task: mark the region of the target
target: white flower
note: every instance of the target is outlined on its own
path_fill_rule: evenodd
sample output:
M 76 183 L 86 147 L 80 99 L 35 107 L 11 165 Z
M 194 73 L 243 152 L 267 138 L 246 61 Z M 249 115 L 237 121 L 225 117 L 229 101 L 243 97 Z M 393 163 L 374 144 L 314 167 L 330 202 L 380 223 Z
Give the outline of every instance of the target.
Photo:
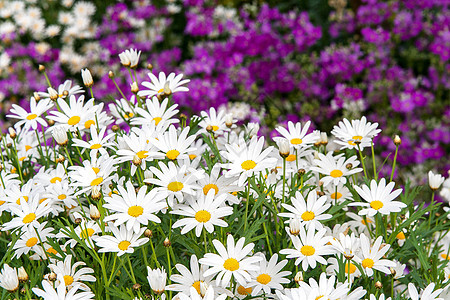
M 440 188 L 445 179 L 442 175 L 438 174 L 435 174 L 431 171 L 429 171 L 428 174 L 429 185 L 431 189 L 435 191 L 436 190 Z
M 119 195 L 112 193 L 111 197 L 105 197 L 106 204 L 102 205 L 109 209 L 112 214 L 106 217 L 104 220 L 106 222 L 114 220 L 114 226 L 118 226 L 122 224 L 126 223 L 127 230 L 134 230 L 135 233 L 138 233 L 141 225 L 147 226 L 150 221 L 160 223 L 160 219 L 154 214 L 166 207 L 165 201 L 161 201 L 165 198 L 155 189 L 151 189 L 149 193 L 147 193 L 147 186 L 141 186 L 137 195 L 135 188 L 129 180 L 126 184 L 126 189 L 122 186 L 118 184 Z
M 154 269 L 154 270 L 147 266 L 148 274 L 147 279 L 151 288 L 155 294 L 156 293 L 158 295 L 162 294 L 165 290 L 166 284 L 166 280 L 167 276 L 165 271 L 164 268 L 158 269 Z
M 433 292 L 435 286 L 435 282 L 432 282 L 422 291 L 420 295 L 419 294 L 417 289 L 412 282 L 408 284 L 408 288 L 409 296 L 410 296 L 412 300 L 420 300 L 418 299 L 425 300 L 446 300 L 443 298 L 438 298 L 438 297 L 444 289 L 437 289 L 437 290 Z
M 45 200 L 42 202 L 40 202 L 39 194 L 34 194 L 29 201 L 20 201 L 20 205 L 12 205 L 9 207 L 12 214 L 16 216 L 10 221 L 4 224 L 2 230 L 9 230 L 13 229 L 20 228 L 25 231 L 32 227 L 38 228 L 40 225 L 38 219 L 49 214 L 52 209 L 51 205 L 47 205 L 50 200 Z
M 152 143 L 159 152 L 155 153 L 153 157 L 162 159 L 167 158 L 173 161 L 176 160 L 180 161 L 180 160 L 189 158 L 189 154 L 196 150 L 191 146 L 197 136 L 194 135 L 188 136 L 190 130 L 189 126 L 184 128 L 178 135 L 176 127 L 170 124 L 168 131 L 162 134 L 158 135 L 158 138 L 152 140 Z
M 341 154 L 333 157 L 333 152 L 329 151 L 326 156 L 319 152 L 318 155 L 319 159 L 315 159 L 314 162 L 318 167 L 313 166 L 310 169 L 318 172 L 325 175 L 321 180 L 326 187 L 331 181 L 334 185 L 338 185 L 340 183 L 345 184 L 347 181 L 346 177 L 351 175 L 362 171 L 362 168 L 356 168 L 360 162 L 356 160 L 356 156 L 353 156 L 347 159 Z M 348 170 L 347 166 L 349 164 L 353 167 Z
M 385 259 L 381 259 L 386 253 L 389 249 L 391 245 L 386 245 L 381 247 L 383 237 L 379 236 L 371 248 L 370 241 L 365 234 L 361 234 L 360 241 L 361 239 L 361 258 L 359 255 L 354 257 L 354 259 L 356 262 L 361 264 L 364 270 L 368 276 L 373 276 L 373 268 L 386 274 L 391 274 L 389 268 L 390 267 L 395 267 L 396 265 L 393 261 Z
M 112 232 L 114 236 L 108 235 L 104 235 L 100 237 L 95 240 L 97 246 L 101 248 L 98 252 L 117 252 L 119 257 L 126 253 L 134 253 L 134 247 L 138 247 L 148 242 L 149 239 L 145 237 L 144 238 L 140 238 L 145 230 L 145 228 L 141 228 L 136 234 L 133 230 L 127 230 L 125 225 L 121 225 L 117 227 L 113 225 L 108 227 Z
M 10 292 L 15 292 L 19 287 L 19 283 L 18 276 L 16 268 L 11 268 L 8 264 L 4 264 L 3 268 L 0 274 L 0 286 Z
M 149 125 L 153 123 L 159 130 L 161 132 L 165 131 L 168 126 L 179 122 L 179 120 L 171 117 L 175 116 L 179 112 L 177 103 L 167 107 L 169 99 L 165 98 L 161 103 L 156 96 L 152 98 L 146 98 L 146 110 L 137 106 L 135 112 L 141 116 L 136 117 L 131 120 L 131 125 L 143 125 L 147 124 Z
M 82 290 L 86 291 L 90 291 L 90 288 L 85 284 L 81 282 L 83 281 L 96 282 L 96 277 L 87 274 L 94 273 L 94 269 L 86 267 L 82 268 L 77 271 L 76 269 L 80 266 L 87 265 L 83 262 L 77 262 L 72 265 L 72 255 L 68 255 L 64 260 L 64 262 L 60 261 L 56 261 L 56 264 L 49 264 L 48 266 L 56 275 L 63 274 L 64 286 L 71 288 L 78 286 Z
M 327 244 L 331 238 L 330 236 L 325 236 L 326 232 L 325 228 L 320 229 L 317 233 L 313 222 L 310 224 L 305 232 L 305 227 L 300 227 L 300 231 L 298 236 L 290 236 L 295 249 L 283 249 L 278 252 L 281 254 L 286 254 L 288 258 L 296 258 L 295 265 L 299 265 L 302 261 L 302 268 L 305 272 L 310 267 L 314 269 L 318 262 L 322 264 L 326 265 L 326 260 L 321 256 L 332 254 L 333 252 L 332 248 Z
M 68 293 L 64 282 L 64 278 L 62 274 L 59 274 L 57 278 L 60 283 L 55 289 L 51 283 L 46 280 L 43 280 L 42 283 L 43 290 L 36 288 L 32 288 L 33 293 L 42 298 L 47 300 L 57 300 L 55 299 L 62 300 L 89 300 L 94 299 L 95 295 L 91 292 L 83 292 L 77 293 L 80 288 L 80 285 L 75 286 L 68 291 Z
M 385 215 L 389 214 L 392 212 L 400 212 L 403 207 L 404 209 L 407 205 L 405 203 L 397 201 L 392 201 L 402 193 L 402 189 L 398 189 L 394 191 L 392 191 L 396 183 L 392 182 L 386 185 L 386 181 L 383 177 L 378 184 L 374 178 L 370 184 L 370 188 L 365 185 L 361 188 L 357 186 L 353 186 L 358 193 L 367 203 L 362 203 L 358 202 L 349 204 L 349 206 L 360 206 L 367 207 L 358 212 L 359 215 L 367 215 L 371 217 L 378 213 Z
M 229 131 L 229 128 L 226 126 L 225 121 L 225 110 L 221 110 L 220 108 L 218 112 L 217 113 L 215 108 L 211 107 L 209 111 L 209 115 L 207 112 L 203 111 L 201 113 L 202 121 L 200 121 L 199 125 L 203 129 L 199 132 L 202 133 L 206 133 L 207 131 L 206 129 L 209 125 L 214 134 L 217 135 L 223 134 L 224 131 Z
M 92 87 L 93 83 L 94 83 L 93 80 L 91 73 L 88 68 L 81 70 L 81 74 L 84 85 L 89 88 Z
M 302 194 L 298 191 L 295 193 L 295 197 L 291 198 L 292 205 L 282 203 L 282 206 L 290 212 L 282 213 L 278 214 L 279 216 L 284 217 L 293 218 L 297 218 L 302 221 L 302 224 L 307 224 L 314 223 L 317 229 L 321 229 L 323 226 L 320 221 L 330 219 L 332 215 L 323 213 L 332 205 L 330 204 L 326 204 L 327 200 L 327 196 L 322 196 L 317 200 L 317 194 L 315 190 L 309 192 L 307 197 L 307 201 L 303 198 Z
M 375 123 L 367 122 L 366 116 L 362 116 L 361 120 L 352 120 L 351 124 L 346 118 L 334 127 L 331 133 L 336 137 L 335 143 L 340 144 L 342 149 L 348 148 L 349 149 L 358 149 L 358 145 L 354 142 L 360 142 L 359 147 L 361 150 L 366 147 L 371 147 L 372 138 L 378 135 L 381 130 L 377 128 L 379 123 Z
M 151 80 L 151 82 L 145 81 L 141 84 L 150 90 L 142 90 L 137 94 L 141 97 L 151 97 L 155 95 L 159 95 L 165 92 L 165 89 L 171 93 L 180 92 L 186 92 L 190 90 L 187 87 L 181 86 L 191 81 L 189 79 L 181 80 L 184 74 L 180 74 L 175 77 L 175 73 L 170 73 L 167 79 L 164 72 L 159 72 L 159 80 L 153 73 L 147 73 Z
M 185 234 L 195 228 L 195 233 L 198 238 L 201 234 L 203 227 L 211 234 L 214 230 L 214 226 L 227 227 L 228 223 L 221 218 L 233 214 L 233 207 L 223 206 L 222 205 L 226 198 L 225 194 L 214 198 L 215 192 L 212 188 L 206 196 L 202 193 L 198 193 L 199 197 L 196 197 L 188 202 L 189 205 L 180 204 L 175 206 L 173 211 L 170 213 L 185 216 L 185 218 L 177 220 L 172 226 L 172 228 L 183 227 L 180 234 Z
M 67 129 L 62 125 L 58 125 L 53 127 L 52 134 L 53 137 L 58 144 L 58 145 L 63 146 L 67 145 L 68 141 Z
M 225 287 L 229 284 L 232 276 L 240 285 L 245 285 L 252 279 L 248 271 L 259 271 L 259 266 L 255 264 L 263 258 L 257 256 L 247 257 L 251 252 L 254 247 L 254 243 L 249 243 L 244 248 L 245 239 L 244 237 L 240 238 L 236 244 L 232 235 L 228 235 L 227 240 L 227 249 L 219 240 L 213 240 L 213 243 L 216 249 L 219 254 L 210 253 L 206 253 L 204 257 L 199 260 L 200 264 L 213 267 L 204 272 L 204 276 L 208 276 L 218 274 L 216 278 L 217 284 Z
M 288 123 L 288 130 L 280 126 L 275 129 L 284 137 L 276 137 L 273 139 L 277 142 L 283 139 L 287 139 L 289 141 L 290 145 L 297 149 L 301 147 L 308 147 L 312 145 L 318 138 L 317 136 L 311 133 L 307 134 L 309 128 L 312 121 L 307 121 L 302 130 L 302 126 L 300 122 L 294 123 L 290 121 Z
M 37 104 L 34 97 L 31 97 L 30 102 L 30 111 L 29 113 L 19 105 L 13 104 L 12 105 L 13 108 L 9 111 L 13 114 L 8 114 L 7 117 L 12 118 L 21 119 L 15 125 L 15 127 L 18 127 L 25 123 L 24 129 L 26 132 L 30 127 L 34 130 L 37 130 L 38 123 L 45 127 L 47 126 L 47 122 L 42 118 L 40 116 L 44 113 L 48 111 L 53 105 L 48 99 L 41 99 Z
M 304 289 L 306 295 L 308 295 L 309 299 L 324 299 L 335 300 L 339 299 L 347 294 L 350 289 L 348 286 L 348 283 L 338 284 L 335 288 L 336 278 L 333 274 L 328 279 L 325 272 L 320 274 L 319 283 L 313 278 L 309 278 L 309 284 L 303 281 L 299 281 L 300 287 Z
M 136 68 L 140 57 L 141 51 L 138 52 L 136 49 L 132 49 L 132 48 L 128 50 L 126 50 L 124 51 L 119 54 L 120 61 L 123 66 L 132 68 Z

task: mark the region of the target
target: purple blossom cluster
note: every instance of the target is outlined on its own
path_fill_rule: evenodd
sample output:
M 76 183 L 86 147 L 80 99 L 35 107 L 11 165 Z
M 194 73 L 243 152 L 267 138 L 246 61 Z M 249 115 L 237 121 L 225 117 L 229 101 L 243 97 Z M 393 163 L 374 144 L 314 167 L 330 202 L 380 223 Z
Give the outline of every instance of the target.
M 96 19 L 94 39 L 79 40 L 83 45 L 77 53 L 68 52 L 64 39 L 59 43 L 53 38 L 30 40 L 26 32 L 16 31 L 0 35 L 11 64 L 0 73 L 0 98 L 20 102 L 24 106 L 34 91 L 45 91 L 45 80 L 36 70 L 39 63 L 47 64 L 51 83 L 59 83 L 74 73 L 78 66 L 90 68 L 95 78 L 94 90 L 97 97 L 106 101 L 111 94 L 115 94 L 115 86 L 107 76 L 110 69 L 117 73 L 117 82 L 126 95 L 130 95 L 130 77 L 127 71 L 118 68 L 118 54 L 125 49 L 134 48 L 143 51 L 136 77 L 147 81 L 147 64 L 151 63 L 152 72 L 181 73 L 190 80 L 190 93 L 182 93 L 175 98 L 186 113 L 194 113 L 212 107 L 226 106 L 235 102 L 247 102 L 257 112 L 266 114 L 261 121 L 267 134 L 277 125 L 292 121 L 313 121 L 311 129 L 330 130 L 332 124 L 344 117 L 357 118 L 365 114 L 370 121 L 380 123 L 387 135 L 376 140 L 382 146 L 381 159 L 392 159 L 394 146 L 389 135 L 400 134 L 403 141 L 398 158 L 401 163 L 413 167 L 426 164 L 447 172 L 450 137 L 449 75 L 450 71 L 450 19 L 448 0 L 425 0 L 391 1 L 368 0 L 330 8 L 328 19 L 314 23 L 308 11 L 291 10 L 286 12 L 266 4 L 225 7 L 213 1 L 197 0 L 185 0 L 181 2 L 168 1 L 166 5 L 158 6 L 146 1 L 135 1 L 131 4 L 119 3 L 109 5 L 100 19 Z M 3 101 L 3 114 L 8 110 L 8 102 Z

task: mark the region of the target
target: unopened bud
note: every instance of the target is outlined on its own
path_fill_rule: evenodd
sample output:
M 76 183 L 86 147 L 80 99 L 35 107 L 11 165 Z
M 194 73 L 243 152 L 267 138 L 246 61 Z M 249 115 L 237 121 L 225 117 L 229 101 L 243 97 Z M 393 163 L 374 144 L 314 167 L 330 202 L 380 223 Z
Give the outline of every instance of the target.
M 77 224 L 78 225 L 82 223 L 82 218 L 77 218 L 74 220 L 75 224 Z
M 52 272 L 48 275 L 48 279 L 53 282 L 56 281 L 57 277 L 57 275 L 53 272 Z
M 6 144 L 7 148 L 11 148 L 12 146 L 12 142 L 11 144 L 10 142 Z
M 382 283 L 379 281 L 378 280 L 375 284 L 375 288 L 380 289 L 383 287 Z
M 65 98 L 66 97 L 69 95 L 69 91 L 65 90 L 64 90 L 62 94 Z
M 390 270 L 390 271 L 391 274 L 394 278 L 396 274 L 396 270 L 395 269 L 391 267 Z
M 121 128 L 117 125 L 113 125 L 111 128 L 112 131 L 114 132 L 118 132 L 120 129 Z
M 287 158 L 289 156 L 290 152 L 290 147 L 289 142 L 285 139 L 284 139 L 280 141 L 278 145 L 279 149 L 279 153 L 282 158 Z
M 92 204 L 90 206 L 90 215 L 91 219 L 95 221 L 99 219 L 100 219 L 100 213 L 97 207 Z
M 144 232 L 144 236 L 148 238 L 149 238 L 153 237 L 153 233 L 152 230 L 148 229 L 147 228 Z
M 151 71 L 153 69 L 153 65 L 150 63 L 147 64 L 147 69 Z
M 297 172 L 299 176 L 303 176 L 306 172 L 306 170 L 302 168 L 303 169 L 299 169 Z
M 402 142 L 400 137 L 399 135 L 395 135 L 394 140 L 394 144 L 397 146 L 399 146 L 401 143 Z
M 115 76 L 113 71 L 109 71 L 108 74 L 109 78 L 114 78 L 114 76 Z
M 138 283 L 136 283 L 132 286 L 133 290 L 135 290 L 136 291 L 140 289 L 141 287 L 142 286 Z
M 56 163 L 63 163 L 65 160 L 64 156 L 63 156 L 60 154 L 58 154 L 58 157 L 56 159 Z
M 41 100 L 41 98 L 37 92 L 35 92 L 34 91 L 33 96 L 37 102 Z
M 131 85 L 131 92 L 135 94 L 139 92 L 139 88 L 137 83 L 135 80 Z
M 302 272 L 300 271 L 298 272 L 297 272 L 294 278 L 295 282 L 298 284 L 302 281 L 304 281 Z
M 47 122 L 49 126 L 53 126 L 55 123 L 55 121 L 51 119 L 47 120 Z
M 228 128 L 231 128 L 233 124 L 233 117 L 232 113 L 229 113 L 225 115 L 225 123 Z
M 20 293 L 23 295 L 27 294 L 26 293 L 26 289 L 27 288 L 23 287 L 20 289 Z
M 92 76 L 88 68 L 81 70 L 81 74 L 84 85 L 88 88 L 92 87 L 94 83 L 93 80 Z
M 168 237 L 166 237 L 163 243 L 163 246 L 167 248 L 171 246 L 171 242 Z
M 134 161 L 132 161 L 135 166 L 140 166 L 142 164 L 142 160 L 138 155 L 134 155 L 133 160 Z
M 38 67 L 39 72 L 44 72 L 45 70 L 45 66 L 40 64 Z
M 325 195 L 326 194 L 322 191 L 318 191 L 317 193 L 319 197 L 320 196 L 321 197 Z
M 172 93 L 172 92 L 169 85 L 170 83 L 171 82 L 167 81 L 164 86 L 163 90 L 163 94 L 166 96 L 170 96 Z
M 99 200 L 102 196 L 102 192 L 100 187 L 98 186 L 94 186 L 93 188 L 92 186 L 91 194 L 91 198 L 94 200 Z
M 206 127 L 206 131 L 210 133 L 213 132 L 213 126 L 209 125 Z
M 351 163 L 347 163 L 349 164 L 346 164 L 346 168 L 350 170 L 351 168 L 352 170 L 353 166 Z
M 52 101 L 56 101 L 58 98 L 58 94 L 56 90 L 51 87 L 50 87 L 47 89 L 48 91 L 49 96 Z
M 9 136 L 12 138 L 10 139 L 15 139 L 17 136 L 17 134 L 14 128 L 10 127 L 8 128 Z
M 21 266 L 18 270 L 18 278 L 20 282 L 24 282 L 28 281 L 29 277 L 23 266 Z
M 180 119 L 182 120 L 186 120 L 187 118 L 187 116 L 183 113 L 180 114 Z
M 289 230 L 292 235 L 298 235 L 300 231 L 301 223 L 298 218 L 291 218 L 289 222 Z

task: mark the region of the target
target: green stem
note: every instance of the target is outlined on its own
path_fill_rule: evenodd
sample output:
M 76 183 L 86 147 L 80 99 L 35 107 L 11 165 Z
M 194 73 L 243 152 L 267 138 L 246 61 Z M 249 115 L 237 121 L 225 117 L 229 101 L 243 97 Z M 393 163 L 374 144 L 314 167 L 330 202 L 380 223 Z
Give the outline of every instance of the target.
M 244 233 L 247 227 L 247 224 L 249 203 L 250 189 L 250 178 L 251 177 L 247 178 L 247 197 L 245 213 L 244 220 Z
M 365 167 L 364 158 L 362 154 L 362 152 L 358 143 L 358 151 L 360 156 L 361 162 L 363 168 L 364 174 L 365 177 L 368 178 L 367 176 L 367 172 Z
M 398 152 L 399 145 L 396 145 L 396 148 L 394 158 L 391 174 L 390 179 L 391 182 L 393 179 L 393 178 L 395 171 L 396 163 Z
M 133 284 L 136 284 L 136 280 L 134 274 L 132 265 L 130 259 L 130 255 L 127 255 L 127 260 L 129 265 L 132 278 L 133 282 Z
M 374 147 L 373 142 L 371 142 L 371 146 L 372 158 L 373 165 L 374 179 L 377 180 L 377 174 L 376 165 L 375 158 Z

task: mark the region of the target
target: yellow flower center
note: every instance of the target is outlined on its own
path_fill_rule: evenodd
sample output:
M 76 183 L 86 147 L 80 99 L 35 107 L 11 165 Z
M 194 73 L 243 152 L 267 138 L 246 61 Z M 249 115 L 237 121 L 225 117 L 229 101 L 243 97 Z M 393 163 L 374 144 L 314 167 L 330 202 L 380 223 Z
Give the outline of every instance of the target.
M 46 250 L 46 252 L 56 255 L 59 253 L 52 247 L 50 247 L 50 248 Z
M 127 250 L 131 243 L 129 241 L 123 240 L 125 241 L 121 241 L 118 245 L 118 248 L 123 251 Z
M 305 211 L 301 216 L 301 217 L 303 220 L 304 221 L 310 221 L 314 219 L 315 217 L 315 216 L 314 212 L 310 211 Z
M 33 148 L 29 145 L 25 145 L 25 148 L 26 152 L 30 150 L 31 149 Z
M 91 144 L 90 149 L 98 149 L 102 147 L 102 145 L 98 143 L 92 145 Z
M 307 245 L 303 246 L 302 245 L 301 252 L 302 254 L 306 256 L 310 256 L 314 255 L 315 251 L 314 247 Z
M 140 151 L 135 154 L 141 159 L 144 159 L 148 157 L 149 156 L 148 151 Z
M 239 268 L 239 263 L 236 259 L 232 258 L 228 258 L 224 263 L 223 266 L 226 270 L 233 271 L 238 270 Z
M 344 173 L 340 170 L 336 169 L 330 172 L 330 176 L 334 177 L 332 178 L 337 178 L 342 176 L 343 174 Z
M 352 139 L 355 140 L 361 141 L 363 138 L 362 136 L 353 136 Z
M 208 184 L 203 187 L 203 191 L 204 195 L 207 195 L 209 191 L 209 190 L 213 189 L 215 190 L 215 194 L 216 196 L 219 190 L 220 189 L 216 186 L 218 185 L 212 184 Z
M 28 214 L 23 218 L 23 222 L 24 224 L 28 224 L 35 220 L 36 219 L 36 215 L 34 213 L 30 213 Z
M 448 256 L 445 254 L 441 254 L 441 256 L 443 259 L 450 260 L 450 256 Z
M 200 286 L 203 281 L 197 281 L 193 283 L 192 286 L 193 287 L 195 288 L 199 295 L 201 293 Z
M 103 182 L 103 178 L 101 177 L 99 177 L 93 180 L 92 181 L 90 185 L 93 186 L 97 186 Z
M 345 266 L 345 273 L 348 274 L 348 273 L 353 274 L 356 270 L 356 266 L 354 264 L 350 263 L 350 270 L 349 272 L 348 263 L 346 263 Z
M 255 168 L 256 164 L 253 160 L 248 160 L 244 161 L 241 165 L 242 169 L 246 170 L 250 170 L 254 168 Z
M 173 192 L 177 192 L 183 189 L 184 186 L 183 183 L 175 181 L 170 183 L 169 184 L 167 187 L 168 189 L 169 190 Z
M 162 88 L 158 90 L 157 93 L 162 93 L 164 90 L 164 88 Z
M 342 196 L 342 194 L 338 192 L 336 193 L 338 194 L 334 193 L 333 193 L 330 195 L 331 199 L 340 199 Z
M 211 217 L 211 215 L 208 211 L 204 210 L 199 210 L 201 211 L 196 212 L 195 217 L 196 220 L 201 223 L 205 223 L 209 221 Z
M 64 194 L 62 194 L 58 196 L 58 198 L 59 200 L 63 200 L 67 198 L 68 197 Z
M 252 287 L 246 288 L 241 285 L 240 285 L 237 290 L 237 292 L 241 295 L 250 295 L 252 291 Z
M 397 234 L 396 238 L 402 240 L 406 239 L 405 234 L 402 232 L 401 232 Z
M 24 156 L 22 157 L 21 158 L 20 156 L 19 161 L 22 161 L 26 159 L 28 157 Z
M 93 120 L 89 120 L 85 122 L 84 125 L 86 129 L 90 129 L 91 126 L 95 124 L 95 121 Z
M 262 274 L 258 275 L 256 279 L 257 279 L 257 283 L 258 282 L 265 285 L 269 283 L 271 280 L 271 276 L 267 274 L 263 273 L 265 274 Z
M 213 131 L 217 131 L 219 128 L 219 126 L 213 125 L 212 127 Z
M 351 140 L 349 140 L 348 143 L 349 145 L 356 146 L 356 144 Z
M 5 201 L 1 201 L 0 199 L 0 205 L 2 205 L 7 202 Z
M 296 155 L 294 154 L 290 154 L 287 158 L 286 156 L 286 161 L 287 161 L 291 162 L 296 160 Z
M 134 115 L 134 113 L 132 112 L 127 112 L 129 113 L 124 113 L 124 115 L 123 115 L 125 119 L 128 119 L 133 117 Z
M 298 138 L 291 139 L 291 144 L 298 145 L 298 144 L 302 144 L 303 140 L 302 142 L 302 139 Z
M 30 114 L 25 118 L 28 120 L 32 120 L 38 117 L 37 116 L 36 114 Z
M 171 160 L 175 160 L 179 155 L 181 153 L 177 150 L 170 150 L 166 153 L 166 157 Z
M 79 123 L 81 119 L 79 116 L 74 116 L 70 118 L 69 117 L 68 124 L 68 125 L 72 125 L 71 126 L 75 125 Z
M 198 156 L 194 154 L 190 154 L 189 156 L 190 160 L 192 160 L 196 158 Z
M 80 236 L 81 238 L 86 239 L 87 237 L 91 237 L 94 233 L 95 232 L 94 229 L 90 228 L 88 228 L 86 229 L 82 231 L 81 230 Z
M 159 123 L 162 119 L 161 117 L 156 117 L 152 119 L 154 120 L 152 121 L 155 121 L 155 125 L 158 125 Z
M 97 174 L 98 174 L 100 170 L 98 167 L 94 167 L 92 168 L 96 175 Z
M 143 207 L 135 205 L 136 206 L 133 206 L 129 207 L 128 212 L 129 215 L 136 218 L 143 214 Z
M 384 206 L 382 202 L 378 200 L 375 200 L 371 202 L 370 205 L 373 209 L 378 210 L 382 208 Z
M 19 205 L 20 205 L 21 201 L 20 200 L 21 198 L 19 198 L 16 200 L 16 204 Z M 27 196 L 22 196 L 22 198 L 24 198 L 25 201 L 28 202 L 29 197 Z
M 362 262 L 362 266 L 365 268 L 372 268 L 374 266 L 374 262 L 373 260 L 369 258 L 365 258 Z
M 28 239 L 26 243 L 27 248 L 28 247 L 32 247 L 36 245 L 38 241 L 39 240 L 35 237 L 31 237 L 33 238 Z
M 66 286 L 71 285 L 74 281 L 73 277 L 69 275 L 64 275 L 64 281 Z
M 62 182 L 61 181 L 63 180 L 59 177 L 52 177 L 54 178 L 50 179 L 50 181 L 52 184 L 56 183 L 56 181 Z
M 315 300 L 319 300 L 319 299 L 323 298 L 323 295 L 320 295 L 316 297 Z

